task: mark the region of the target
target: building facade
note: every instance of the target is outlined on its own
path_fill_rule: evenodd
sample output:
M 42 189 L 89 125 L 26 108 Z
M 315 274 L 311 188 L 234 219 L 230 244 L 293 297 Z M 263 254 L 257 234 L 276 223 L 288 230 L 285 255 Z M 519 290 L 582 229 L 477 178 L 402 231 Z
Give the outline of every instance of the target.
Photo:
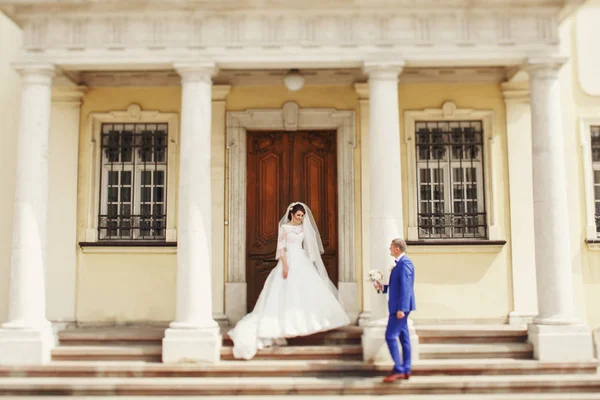
M 594 74 L 596 62 L 591 34 L 600 9 L 599 2 L 533 0 L 480 2 L 444 1 L 359 1 L 307 2 L 302 10 L 286 1 L 215 1 L 110 3 L 50 1 L 2 1 L 0 25 L 0 110 L 4 127 L 0 183 L 4 189 L 0 243 L 0 362 L 47 361 L 54 331 L 69 325 L 169 324 L 163 343 L 163 360 L 218 360 L 219 324 L 236 323 L 253 305 L 273 263 L 278 221 L 290 201 L 305 201 L 315 214 L 325 245 L 324 260 L 350 318 L 365 327 L 365 342 L 379 334 L 378 322 L 385 312 L 384 298 L 375 296 L 367 281 L 369 269 L 390 267 L 388 244 L 393 237 L 405 237 L 417 268 L 415 324 L 450 323 L 526 323 L 538 359 L 592 358 L 591 330 L 600 323 L 597 213 L 600 160 L 596 147 L 600 131 L 600 79 Z

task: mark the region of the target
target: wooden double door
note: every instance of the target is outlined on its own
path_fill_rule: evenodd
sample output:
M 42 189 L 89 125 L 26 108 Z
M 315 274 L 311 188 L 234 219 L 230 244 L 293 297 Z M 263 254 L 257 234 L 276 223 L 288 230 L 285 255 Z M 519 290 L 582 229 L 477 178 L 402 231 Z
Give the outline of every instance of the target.
M 296 131 L 294 132 L 248 132 L 247 143 L 247 194 L 246 271 L 248 312 L 252 310 L 270 272 L 277 264 L 275 257 L 278 235 L 278 223 L 290 202 L 297 201 L 305 203 L 310 207 L 319 229 L 325 250 L 322 256 L 331 280 L 337 285 L 338 279 L 338 253 L 336 131 Z

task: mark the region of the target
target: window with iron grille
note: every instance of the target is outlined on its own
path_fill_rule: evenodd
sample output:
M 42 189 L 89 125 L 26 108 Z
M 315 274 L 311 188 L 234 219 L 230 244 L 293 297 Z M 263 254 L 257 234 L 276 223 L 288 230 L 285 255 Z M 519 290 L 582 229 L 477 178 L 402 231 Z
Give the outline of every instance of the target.
M 487 233 L 483 175 L 483 121 L 417 121 L 415 128 L 416 136 L 417 190 L 418 214 L 417 218 L 419 239 L 456 239 L 467 238 L 486 239 Z
M 101 153 L 100 210 L 98 225 L 99 240 L 151 240 L 164 241 L 166 232 L 167 169 L 168 123 L 104 123 L 101 127 Z
M 591 142 L 592 164 L 593 175 L 594 195 L 594 208 L 596 228 L 596 232 L 600 237 L 600 125 L 590 126 L 591 134 Z

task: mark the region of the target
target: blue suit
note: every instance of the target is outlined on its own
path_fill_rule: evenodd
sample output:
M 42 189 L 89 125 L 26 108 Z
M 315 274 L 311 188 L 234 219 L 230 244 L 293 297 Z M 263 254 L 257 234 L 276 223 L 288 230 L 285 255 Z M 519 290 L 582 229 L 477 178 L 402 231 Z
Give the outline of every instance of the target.
M 389 285 L 383 285 L 383 293 L 389 293 L 388 305 L 389 317 L 386 332 L 386 341 L 394 363 L 394 373 L 407 374 L 411 374 L 411 350 L 407 320 L 410 312 L 416 309 L 415 305 L 414 286 L 414 279 L 415 275 L 413 263 L 405 254 L 400 259 L 390 273 Z M 398 319 L 395 314 L 399 311 L 403 311 L 405 315 L 404 318 Z M 398 345 L 398 338 L 402 347 L 403 360 L 401 360 Z

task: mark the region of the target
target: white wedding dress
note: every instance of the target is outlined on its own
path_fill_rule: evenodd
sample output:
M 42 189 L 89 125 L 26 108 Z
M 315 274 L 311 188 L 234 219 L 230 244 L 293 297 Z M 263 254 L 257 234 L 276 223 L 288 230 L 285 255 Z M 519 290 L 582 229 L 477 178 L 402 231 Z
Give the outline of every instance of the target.
M 285 248 L 289 270 L 287 280 L 282 277 L 283 266 L 281 260 L 270 273 L 252 312 L 244 317 L 228 334 L 234 343 L 233 354 L 235 358 L 252 359 L 258 350 L 276 344 L 285 344 L 285 338 L 307 335 L 348 325 L 350 321 L 334 293 L 336 288 L 327 277 L 321 276 L 307 255 L 303 247 L 305 235 L 302 225 L 290 225 L 286 224 L 281 226 L 281 232 L 278 241 L 278 249 Z

